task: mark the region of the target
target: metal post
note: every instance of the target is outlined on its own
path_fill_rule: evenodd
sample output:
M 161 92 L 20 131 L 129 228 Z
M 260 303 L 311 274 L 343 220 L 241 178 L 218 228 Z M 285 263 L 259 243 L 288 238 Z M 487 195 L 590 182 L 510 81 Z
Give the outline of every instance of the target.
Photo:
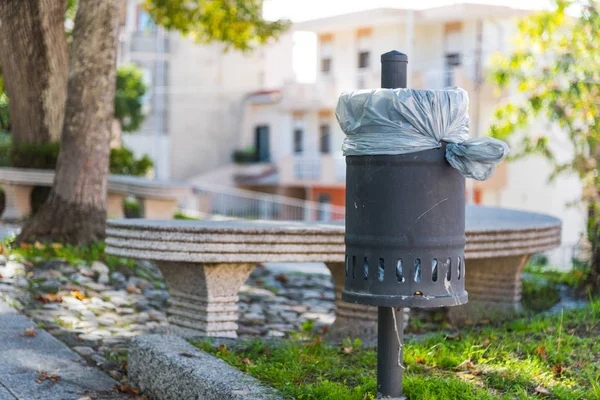
M 402 308 L 378 307 L 378 360 L 377 385 L 378 397 L 402 399 L 403 349 L 403 333 L 404 325 Z M 407 84 L 407 56 L 397 51 L 392 51 L 381 55 L 382 72 L 381 77 L 381 88 L 405 88 Z

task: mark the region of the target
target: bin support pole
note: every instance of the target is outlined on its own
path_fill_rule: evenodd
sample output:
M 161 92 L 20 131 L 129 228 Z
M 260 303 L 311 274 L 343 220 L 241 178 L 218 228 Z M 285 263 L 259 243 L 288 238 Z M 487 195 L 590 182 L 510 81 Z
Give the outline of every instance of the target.
M 403 308 L 378 307 L 378 344 L 377 385 L 378 397 L 402 399 L 403 349 Z M 381 88 L 407 88 L 407 55 L 396 51 L 392 51 L 381 55 L 382 72 L 381 77 Z
M 403 354 L 403 327 L 404 323 L 403 319 L 404 315 L 402 308 L 382 307 L 378 307 L 378 354 L 377 377 L 377 388 L 378 396 L 383 397 L 402 398 Z

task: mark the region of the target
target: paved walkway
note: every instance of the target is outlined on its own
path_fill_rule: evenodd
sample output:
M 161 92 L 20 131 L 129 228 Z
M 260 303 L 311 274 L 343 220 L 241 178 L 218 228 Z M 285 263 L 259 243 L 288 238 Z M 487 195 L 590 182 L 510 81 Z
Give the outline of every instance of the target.
M 35 328 L 35 324 L 23 315 L 18 314 L 15 310 L 4 302 L 0 301 L 0 400 L 54 400 L 91 399 L 95 400 L 122 398 L 114 390 L 116 382 L 101 371 L 88 365 L 83 359 L 64 344 L 42 329 Z

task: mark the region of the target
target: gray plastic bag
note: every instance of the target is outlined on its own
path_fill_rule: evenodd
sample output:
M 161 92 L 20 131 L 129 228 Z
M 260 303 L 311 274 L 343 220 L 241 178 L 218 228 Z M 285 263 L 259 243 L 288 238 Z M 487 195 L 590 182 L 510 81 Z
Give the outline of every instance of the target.
M 336 117 L 341 128 L 346 135 L 342 148 L 344 155 L 393 155 L 404 154 L 439 148 L 442 141 L 449 143 L 446 149 L 446 157 L 449 163 L 465 177 L 481 180 L 488 179 L 493 173 L 496 165 L 505 158 L 509 151 L 507 143 L 488 137 L 469 139 L 468 94 L 461 88 L 448 88 L 443 90 L 387 89 L 364 90 L 342 93 L 337 104 Z

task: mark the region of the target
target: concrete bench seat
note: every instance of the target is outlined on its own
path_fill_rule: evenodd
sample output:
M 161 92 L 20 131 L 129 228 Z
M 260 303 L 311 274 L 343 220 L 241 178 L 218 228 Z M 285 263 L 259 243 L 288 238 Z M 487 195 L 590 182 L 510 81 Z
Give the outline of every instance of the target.
M 132 195 L 139 199 L 141 203 L 144 217 L 154 219 L 171 219 L 177 208 L 177 204 L 179 200 L 191 193 L 191 189 L 187 185 L 171 181 L 161 181 L 132 176 L 110 174 L 108 180 L 107 211 L 110 218 L 123 218 L 123 204 L 125 196 Z M 12 168 L 0 168 L 0 184 L 5 194 L 6 203 L 3 218 L 10 219 L 19 219 L 31 215 L 31 205 L 30 198 L 33 188 L 37 186 L 51 187 L 54 179 L 54 170 L 47 170 Z
M 343 224 L 327 224 L 292 222 L 252 221 L 180 221 L 124 220 L 108 221 L 106 252 L 114 255 L 152 260 L 159 266 L 170 288 L 170 307 L 168 317 L 171 324 L 191 330 L 202 335 L 236 337 L 238 314 L 237 293 L 257 263 L 270 262 L 325 262 L 335 280 L 336 320 L 330 331 L 334 334 L 372 338 L 376 333 L 376 310 L 372 307 L 341 302 L 341 291 L 343 287 L 345 250 Z M 465 252 L 466 264 L 465 282 L 469 297 L 468 305 L 450 308 L 451 318 L 456 321 L 518 311 L 521 294 L 521 272 L 530 255 L 554 248 L 560 243 L 561 224 L 558 219 L 540 214 L 484 207 L 467 207 L 467 243 Z

